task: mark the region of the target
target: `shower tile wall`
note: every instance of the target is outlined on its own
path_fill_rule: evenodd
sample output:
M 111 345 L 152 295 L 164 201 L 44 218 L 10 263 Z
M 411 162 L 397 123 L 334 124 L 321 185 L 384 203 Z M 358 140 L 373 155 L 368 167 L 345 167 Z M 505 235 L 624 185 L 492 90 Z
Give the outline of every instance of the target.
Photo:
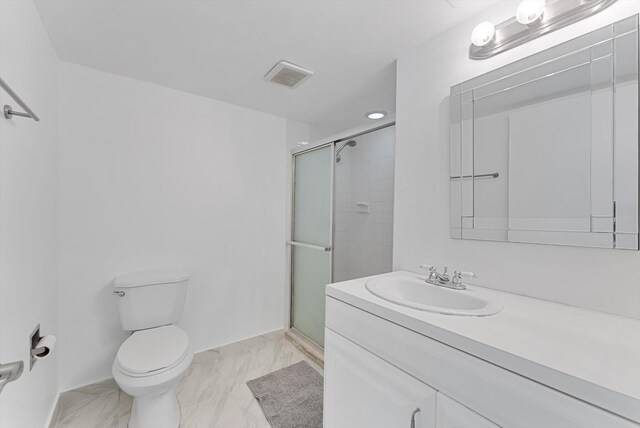
M 393 200 L 395 155 L 395 127 L 389 127 L 384 129 L 355 138 L 358 144 L 354 147 L 346 147 L 341 153 L 341 162 L 336 163 L 335 181 L 334 256 L 333 269 L 335 282 L 392 271 Z M 369 213 L 363 212 L 366 208 L 357 206 L 358 203 L 369 204 Z

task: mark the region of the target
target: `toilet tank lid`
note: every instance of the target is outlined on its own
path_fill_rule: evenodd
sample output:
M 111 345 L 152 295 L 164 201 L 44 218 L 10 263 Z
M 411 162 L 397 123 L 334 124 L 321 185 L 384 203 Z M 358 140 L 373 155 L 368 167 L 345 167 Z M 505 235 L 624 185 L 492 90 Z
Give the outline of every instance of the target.
M 189 273 L 182 269 L 162 269 L 160 270 L 152 270 L 136 272 L 118 276 L 114 280 L 114 287 L 121 288 L 128 288 L 156 284 L 164 284 L 180 282 L 188 280 L 190 276 Z

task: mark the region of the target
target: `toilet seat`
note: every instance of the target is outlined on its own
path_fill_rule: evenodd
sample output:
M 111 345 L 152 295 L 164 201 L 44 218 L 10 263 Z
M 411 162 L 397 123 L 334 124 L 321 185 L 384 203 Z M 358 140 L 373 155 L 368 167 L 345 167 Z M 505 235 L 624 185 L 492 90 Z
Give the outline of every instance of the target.
M 119 347 L 116 359 L 116 363 L 121 372 L 131 377 L 142 377 L 156 375 L 169 370 L 181 363 L 189 353 L 189 338 L 184 331 L 173 325 L 159 327 L 135 332 Z

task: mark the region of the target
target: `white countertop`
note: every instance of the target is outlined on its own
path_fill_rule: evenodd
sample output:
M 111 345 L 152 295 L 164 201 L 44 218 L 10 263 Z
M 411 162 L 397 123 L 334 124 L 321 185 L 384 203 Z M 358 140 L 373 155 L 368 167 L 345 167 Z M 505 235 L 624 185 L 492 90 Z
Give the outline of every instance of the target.
M 640 321 L 474 286 L 468 289 L 500 300 L 505 307 L 498 314 L 482 317 L 444 315 L 407 308 L 376 297 L 365 289 L 365 282 L 371 277 L 327 285 L 326 294 L 340 300 L 526 377 L 640 423 Z M 374 277 L 397 276 L 425 277 L 415 273 L 400 271 Z

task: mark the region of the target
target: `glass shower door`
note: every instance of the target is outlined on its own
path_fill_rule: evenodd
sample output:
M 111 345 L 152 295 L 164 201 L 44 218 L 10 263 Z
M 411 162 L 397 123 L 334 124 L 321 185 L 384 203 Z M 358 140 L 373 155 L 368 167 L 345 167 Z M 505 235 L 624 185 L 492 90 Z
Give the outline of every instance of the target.
M 323 347 L 324 341 L 325 307 L 325 286 L 331 282 L 332 244 L 333 176 L 334 146 L 331 144 L 294 155 L 293 224 L 291 247 L 291 326 L 316 343 Z

